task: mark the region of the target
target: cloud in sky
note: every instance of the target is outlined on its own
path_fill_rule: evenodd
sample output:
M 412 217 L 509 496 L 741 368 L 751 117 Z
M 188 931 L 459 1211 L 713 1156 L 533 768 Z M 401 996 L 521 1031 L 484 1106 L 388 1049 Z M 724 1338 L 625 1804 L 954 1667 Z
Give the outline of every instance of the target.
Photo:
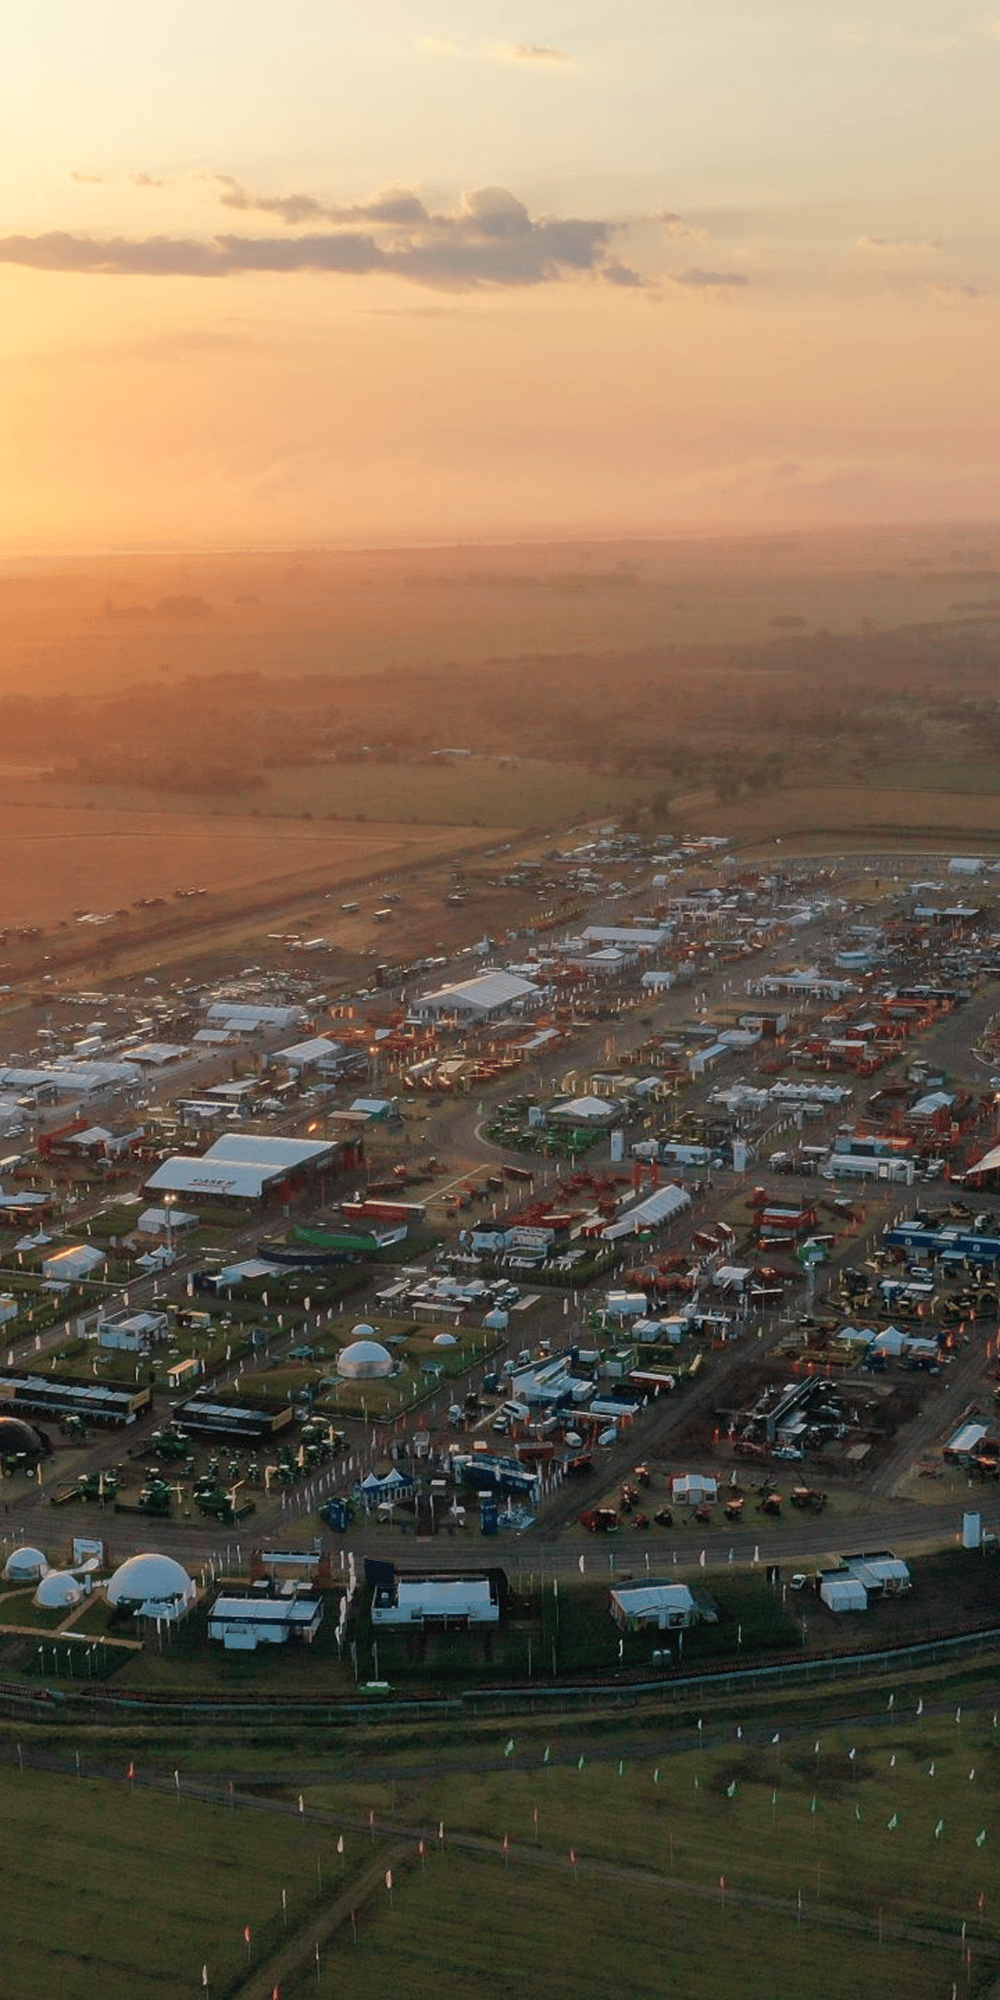
M 523 42 L 501 43 L 476 42 L 454 36 L 429 34 L 417 37 L 417 46 L 421 53 L 433 58 L 484 61 L 488 63 L 542 69 L 573 68 L 573 58 L 566 50 L 551 44 Z
M 130 177 L 132 184 L 140 188 L 155 189 L 162 188 L 165 184 L 163 179 L 142 171 L 136 171 Z
M 608 257 L 601 267 L 601 273 L 605 280 L 622 288 L 644 288 L 644 280 L 634 268 L 613 257 Z
M 207 240 L 188 237 L 102 238 L 59 230 L 37 235 L 11 234 L 0 238 L 0 262 L 45 271 L 107 275 L 226 277 L 235 274 L 312 272 L 396 277 L 435 289 L 470 290 L 485 287 L 525 287 L 558 281 L 568 276 L 614 272 L 611 282 L 621 285 L 641 282 L 630 266 L 611 253 L 615 224 L 594 218 L 534 217 L 511 191 L 496 187 L 471 191 L 451 213 L 431 214 L 409 190 L 392 190 L 349 209 L 330 210 L 310 196 L 256 197 L 227 180 L 223 199 L 228 205 L 277 212 L 283 221 L 319 220 L 338 225 L 291 236 L 218 234 Z
M 491 52 L 493 60 L 503 63 L 553 67 L 570 65 L 571 59 L 567 52 L 551 45 L 516 43 L 504 45 L 499 45 Z
M 302 192 L 276 196 L 263 195 L 242 185 L 229 175 L 211 174 L 204 177 L 221 189 L 219 198 L 222 205 L 234 210 L 274 215 L 291 227 L 314 222 L 329 222 L 340 227 L 360 223 L 410 226 L 429 223 L 431 218 L 421 200 L 407 188 L 387 188 L 364 202 L 346 205 L 325 203 L 313 195 Z
M 902 254 L 909 253 L 930 254 L 939 251 L 941 247 L 940 241 L 926 239 L 896 239 L 862 234 L 855 240 L 855 247 L 865 251 L 876 251 L 889 254 Z
M 695 289 L 725 289 L 746 287 L 750 281 L 745 274 L 733 272 L 720 272 L 693 267 L 683 271 L 670 274 L 673 284 Z
M 689 238 L 701 241 L 707 241 L 707 232 L 703 229 L 685 222 L 680 215 L 667 211 L 662 211 L 653 215 L 652 220 L 663 229 L 670 239 L 677 240 Z
M 96 174 L 70 170 L 70 179 L 74 182 L 81 185 L 104 185 L 104 177 Z
M 946 301 L 962 301 L 969 302 L 981 299 L 984 295 L 980 289 L 970 283 L 963 283 L 958 281 L 938 280 L 927 285 L 926 290 L 935 298 Z
M 417 46 L 422 53 L 434 57 L 453 57 L 465 52 L 459 39 L 451 36 L 431 35 L 422 35 L 417 38 Z

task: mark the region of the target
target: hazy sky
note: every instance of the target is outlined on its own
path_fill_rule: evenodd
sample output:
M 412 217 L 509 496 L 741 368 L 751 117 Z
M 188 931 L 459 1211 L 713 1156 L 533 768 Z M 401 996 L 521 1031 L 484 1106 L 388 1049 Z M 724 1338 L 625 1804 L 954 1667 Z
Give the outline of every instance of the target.
M 817 0 L 538 0 L 522 6 L 413 0 L 36 0 L 29 6 L 4 9 L 0 104 L 5 224 L 1 235 L 0 528 L 5 546 L 385 540 L 897 519 L 996 516 L 1000 0 L 872 0 L 855 11 Z

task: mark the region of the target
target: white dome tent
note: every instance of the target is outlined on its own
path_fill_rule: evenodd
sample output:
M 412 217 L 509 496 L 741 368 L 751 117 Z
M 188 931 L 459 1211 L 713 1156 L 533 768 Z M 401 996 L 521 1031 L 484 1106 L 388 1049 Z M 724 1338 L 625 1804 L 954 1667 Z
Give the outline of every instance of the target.
M 172 1620 L 182 1617 L 196 1596 L 196 1587 L 185 1569 L 172 1557 L 155 1553 L 143 1553 L 132 1556 L 120 1565 L 107 1584 L 107 1598 L 112 1605 L 144 1617 Z
M 86 1593 L 85 1586 L 69 1571 L 49 1570 L 39 1583 L 33 1598 L 34 1605 L 41 1609 L 71 1609 L 81 1603 Z
M 356 1338 L 341 1351 L 338 1361 L 338 1373 L 346 1380 L 371 1380 L 385 1378 L 393 1374 L 396 1365 L 390 1352 L 380 1341 L 370 1337 L 375 1330 L 368 1328 L 366 1337 Z M 363 1330 L 355 1328 L 355 1335 Z
M 24 1546 L 13 1551 L 6 1561 L 3 1572 L 4 1580 L 21 1583 L 38 1583 L 48 1573 L 49 1565 L 46 1557 L 39 1549 L 29 1546 Z

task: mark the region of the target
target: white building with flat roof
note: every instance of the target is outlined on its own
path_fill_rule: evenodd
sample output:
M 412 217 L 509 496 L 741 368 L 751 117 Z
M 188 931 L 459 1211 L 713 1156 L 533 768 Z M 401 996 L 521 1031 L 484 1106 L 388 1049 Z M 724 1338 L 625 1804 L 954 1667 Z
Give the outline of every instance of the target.
M 208 1638 L 221 1642 L 226 1650 L 255 1651 L 260 1644 L 284 1644 L 291 1640 L 312 1644 L 325 1613 L 323 1596 L 309 1596 L 292 1593 L 273 1596 L 262 1594 L 243 1597 L 219 1595 L 209 1613 Z
M 377 1587 L 373 1599 L 371 1617 L 374 1626 L 447 1626 L 451 1628 L 485 1624 L 498 1624 L 500 1615 L 499 1600 L 490 1576 L 470 1577 L 397 1578 L 394 1591 Z
M 696 1622 L 700 1612 L 697 1602 L 687 1585 L 651 1579 L 638 1586 L 612 1589 L 610 1593 L 611 1616 L 622 1631 L 651 1627 L 659 1630 L 686 1629 Z

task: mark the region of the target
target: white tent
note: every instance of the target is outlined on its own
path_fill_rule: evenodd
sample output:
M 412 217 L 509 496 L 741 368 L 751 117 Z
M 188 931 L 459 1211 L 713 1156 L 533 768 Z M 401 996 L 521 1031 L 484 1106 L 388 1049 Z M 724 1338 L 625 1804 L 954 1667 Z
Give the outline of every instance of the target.
M 887 1355 L 898 1358 L 907 1346 L 910 1337 L 897 1327 L 890 1326 L 879 1331 L 871 1345 L 871 1351 L 876 1354 Z
M 867 1595 L 863 1583 L 857 1577 L 842 1577 L 834 1575 L 822 1578 L 819 1593 L 821 1601 L 832 1611 L 839 1613 L 862 1611 L 867 1610 Z
M 606 1124 L 618 1115 L 619 1108 L 613 1103 L 591 1094 L 553 1105 L 548 1115 L 550 1123 L 556 1121 L 582 1126 Z
M 713 1477 L 695 1474 L 676 1475 L 671 1481 L 671 1491 L 673 1499 L 679 1503 L 698 1506 L 708 1502 L 716 1502 L 718 1495 L 718 1481 Z
M 652 1192 L 647 1198 L 606 1226 L 602 1233 L 603 1238 L 610 1241 L 649 1228 L 656 1228 L 690 1206 L 691 1196 L 676 1184 L 668 1183 Z

